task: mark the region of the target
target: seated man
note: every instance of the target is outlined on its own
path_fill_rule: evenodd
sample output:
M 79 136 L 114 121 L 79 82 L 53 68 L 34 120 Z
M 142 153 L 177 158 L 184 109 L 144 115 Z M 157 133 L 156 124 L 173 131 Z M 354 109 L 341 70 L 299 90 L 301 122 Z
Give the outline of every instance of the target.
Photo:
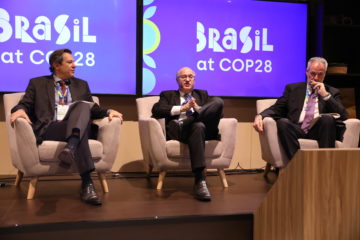
M 335 148 L 335 140 L 341 140 L 346 127 L 342 121 L 347 119 L 347 113 L 341 102 L 339 90 L 323 83 L 327 69 L 328 63 L 324 58 L 318 57 L 313 57 L 308 62 L 306 71 L 307 81 L 298 83 L 288 84 L 285 88 L 283 95 L 278 99 L 274 105 L 256 115 L 253 126 L 257 132 L 263 132 L 263 117 L 271 117 L 275 119 L 277 124 L 279 140 L 287 156 L 290 161 L 300 146 L 298 140 L 299 138 L 312 139 L 317 140 L 320 148 Z M 312 126 L 312 120 L 324 113 L 337 113 L 341 116 L 337 119 L 330 115 L 321 116 L 316 123 Z
M 206 91 L 194 89 L 195 79 L 195 72 L 187 66 L 179 70 L 176 75 L 176 79 L 179 86 L 179 90 L 165 91 L 161 92 L 159 101 L 153 106 L 152 113 L 154 118 L 166 118 L 166 134 L 167 140 L 177 140 L 182 142 L 188 144 L 190 155 L 192 170 L 195 176 L 194 195 L 199 200 L 210 201 L 211 197 L 205 179 L 205 158 L 204 154 L 205 148 L 205 140 L 214 139 L 219 139 L 219 134 L 218 125 L 222 115 L 223 101 L 220 97 L 210 97 Z
M 114 117 L 122 118 L 122 114 L 112 109 L 101 109 L 98 105 L 93 103 L 89 87 L 86 81 L 74 77 L 75 68 L 76 66 L 73 58 L 72 53 L 69 49 L 60 49 L 55 51 L 51 54 L 49 59 L 51 75 L 31 79 L 27 87 L 25 95 L 15 107 L 11 111 L 11 123 L 13 124 L 17 118 L 24 118 L 32 125 L 38 144 L 45 140 L 65 141 L 68 143 L 58 157 L 60 161 L 60 166 L 64 168 L 70 168 L 71 164 L 75 162 L 82 180 L 81 190 L 80 194 L 82 200 L 89 204 L 96 205 L 100 205 L 101 201 L 95 191 L 90 174 L 95 169 L 90 150 L 88 140 L 89 136 L 94 134 L 95 129 L 91 127 L 91 120 L 108 116 L 110 121 Z

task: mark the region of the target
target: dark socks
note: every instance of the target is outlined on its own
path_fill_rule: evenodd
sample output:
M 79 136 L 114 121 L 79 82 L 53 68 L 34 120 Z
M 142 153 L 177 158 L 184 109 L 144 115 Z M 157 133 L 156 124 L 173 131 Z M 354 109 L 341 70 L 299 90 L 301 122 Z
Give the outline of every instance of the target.
M 68 148 L 69 148 L 73 151 L 75 151 L 80 141 L 79 135 L 71 135 L 68 139 Z
M 78 145 L 79 145 L 80 139 L 80 130 L 78 128 L 74 128 L 72 131 L 71 135 L 68 139 L 68 148 L 70 148 L 70 150 L 75 151 Z
M 87 185 L 91 183 L 92 183 L 92 181 L 91 177 L 90 172 L 85 172 L 87 173 L 84 173 L 80 175 L 82 180 L 82 184 L 81 187 L 83 188 Z
M 193 170 L 195 177 L 195 183 L 197 183 L 203 180 L 205 180 L 205 177 L 204 168 L 197 168 Z

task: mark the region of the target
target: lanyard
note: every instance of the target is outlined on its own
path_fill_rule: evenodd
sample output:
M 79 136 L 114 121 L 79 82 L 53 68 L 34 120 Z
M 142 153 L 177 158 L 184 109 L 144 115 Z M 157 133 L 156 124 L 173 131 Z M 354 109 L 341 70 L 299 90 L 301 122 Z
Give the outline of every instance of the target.
M 56 93 L 58 94 L 59 98 L 59 104 L 64 105 L 67 103 L 67 99 L 69 91 L 69 88 L 66 84 L 65 87 L 65 92 L 63 93 L 61 89 L 59 81 L 57 84 L 55 81 L 54 85 L 55 84 Z

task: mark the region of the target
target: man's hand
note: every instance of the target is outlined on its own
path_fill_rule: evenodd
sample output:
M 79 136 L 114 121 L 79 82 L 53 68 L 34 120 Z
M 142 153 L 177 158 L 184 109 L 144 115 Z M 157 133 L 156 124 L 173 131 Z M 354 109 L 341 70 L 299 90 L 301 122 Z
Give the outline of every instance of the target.
M 115 117 L 116 118 L 120 118 L 121 124 L 123 123 L 123 115 L 119 112 L 115 110 L 111 109 L 108 110 L 108 115 L 109 121 L 113 120 L 111 119 Z
M 196 112 L 199 112 L 200 108 L 201 110 L 201 105 L 200 107 L 195 101 L 194 105 L 193 109 L 194 108 Z
M 32 123 L 25 111 L 22 109 L 21 109 L 17 110 L 18 111 L 12 113 L 10 117 L 11 126 L 14 127 L 15 120 L 18 118 L 24 118 L 29 124 L 33 124 Z
M 262 133 L 264 131 L 263 124 L 262 116 L 260 115 L 256 115 L 254 120 L 253 125 L 254 128 L 257 132 Z
M 329 95 L 330 93 L 326 91 L 324 83 L 322 82 L 311 81 L 310 84 L 311 86 L 320 96 L 325 97 Z
M 195 104 L 197 107 L 196 100 L 196 99 L 192 97 L 187 103 L 181 106 L 180 111 L 181 112 L 185 112 L 191 109 L 192 108 L 196 109 L 195 108 Z

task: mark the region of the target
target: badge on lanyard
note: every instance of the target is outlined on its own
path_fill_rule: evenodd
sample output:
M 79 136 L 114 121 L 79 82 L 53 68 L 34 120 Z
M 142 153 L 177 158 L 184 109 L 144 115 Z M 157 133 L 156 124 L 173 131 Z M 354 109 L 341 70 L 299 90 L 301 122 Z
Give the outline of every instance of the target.
M 57 107 L 57 118 L 55 118 L 59 121 L 62 121 L 66 115 L 66 113 L 67 113 L 69 109 L 69 105 L 62 105 L 58 104 Z

